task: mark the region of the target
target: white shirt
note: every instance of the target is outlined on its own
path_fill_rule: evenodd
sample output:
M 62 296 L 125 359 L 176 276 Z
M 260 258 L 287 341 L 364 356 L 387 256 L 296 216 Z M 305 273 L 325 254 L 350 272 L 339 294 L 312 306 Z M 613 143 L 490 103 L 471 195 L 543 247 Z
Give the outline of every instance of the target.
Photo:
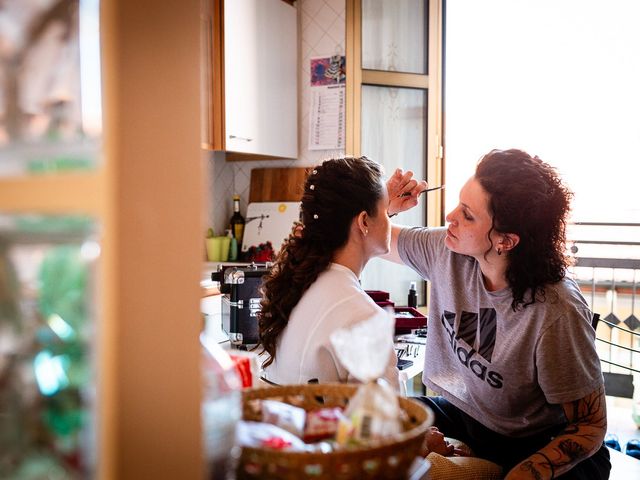
M 354 272 L 342 265 L 331 263 L 328 267 L 307 290 L 292 311 L 287 325 L 277 341 L 276 356 L 275 361 L 264 370 L 265 378 L 277 384 L 306 384 L 311 379 L 318 379 L 319 383 L 340 382 L 357 382 L 339 361 L 330 340 L 330 335 L 337 329 L 349 327 L 374 315 L 380 313 L 380 308 L 361 287 Z M 397 390 L 399 385 L 396 355 L 393 346 L 393 338 L 389 337 L 388 350 L 379 354 L 389 356 L 389 362 L 383 377 Z

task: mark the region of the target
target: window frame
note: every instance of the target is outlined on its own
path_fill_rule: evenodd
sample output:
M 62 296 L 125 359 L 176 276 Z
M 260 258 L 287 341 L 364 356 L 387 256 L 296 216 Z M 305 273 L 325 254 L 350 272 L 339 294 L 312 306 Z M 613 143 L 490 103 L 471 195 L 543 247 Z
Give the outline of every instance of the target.
M 444 182 L 443 113 L 443 33 L 445 0 L 425 0 L 428 16 L 427 74 L 372 70 L 362 68 L 362 0 L 346 0 L 346 143 L 345 151 L 347 155 L 360 156 L 362 139 L 361 130 L 362 89 L 363 85 L 418 89 L 427 91 L 427 120 L 425 169 L 427 181 L 440 186 Z M 430 197 L 425 209 L 424 226 L 443 226 L 445 221 L 443 192 L 439 191 Z M 423 297 L 428 304 L 428 290 Z

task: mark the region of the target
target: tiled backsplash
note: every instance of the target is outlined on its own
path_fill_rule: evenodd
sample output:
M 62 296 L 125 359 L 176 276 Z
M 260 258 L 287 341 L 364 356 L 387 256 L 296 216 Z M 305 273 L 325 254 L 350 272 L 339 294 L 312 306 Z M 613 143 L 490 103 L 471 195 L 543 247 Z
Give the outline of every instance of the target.
M 241 196 L 241 213 L 245 215 L 249 193 L 251 169 L 256 168 L 299 166 L 299 162 L 295 160 L 254 161 L 226 162 L 224 152 L 210 152 L 207 164 L 207 190 L 206 194 L 207 202 L 207 224 L 214 229 L 215 235 L 221 235 L 228 226 L 228 222 L 232 214 L 233 203 L 232 198 L 235 193 Z
M 226 162 L 224 152 L 209 152 L 207 162 L 207 197 L 206 219 L 207 227 L 212 227 L 217 234 L 222 234 L 232 213 L 232 196 L 237 193 L 241 196 L 241 212 L 245 213 L 249 196 L 250 176 L 252 168 L 289 167 L 308 166 L 316 164 L 327 158 L 344 154 L 344 150 L 334 150 L 312 151 L 308 149 L 310 88 L 310 58 L 316 56 L 327 56 L 339 53 L 344 54 L 345 36 L 345 0 L 297 0 L 299 35 L 299 106 L 298 110 L 299 120 L 299 144 L 297 160 Z

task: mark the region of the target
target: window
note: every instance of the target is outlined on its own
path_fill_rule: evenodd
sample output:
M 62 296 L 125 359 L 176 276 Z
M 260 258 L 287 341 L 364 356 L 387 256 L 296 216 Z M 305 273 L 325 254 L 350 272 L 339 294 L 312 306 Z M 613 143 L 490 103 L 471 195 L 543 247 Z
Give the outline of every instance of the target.
M 413 170 L 417 178 L 426 178 L 435 185 L 440 183 L 440 163 L 438 143 L 439 121 L 439 37 L 441 17 L 439 1 L 413 0 L 400 0 L 392 2 L 381 0 L 347 0 L 347 154 L 365 155 L 383 165 L 388 176 L 398 167 Z M 420 276 L 407 267 L 391 264 L 379 259 L 372 259 L 362 273 L 361 283 L 365 289 L 386 290 L 396 304 L 405 305 L 410 282 L 422 283 Z M 393 219 L 406 225 L 440 224 L 440 196 L 436 194 L 429 198 L 430 203 L 421 202 L 420 206 Z M 418 288 L 418 303 L 424 305 L 424 289 Z
M 637 21 L 640 16 L 640 3 L 628 0 L 613 0 L 605 3 L 593 0 L 546 0 L 513 2 L 508 0 L 455 0 L 446 5 L 446 86 L 446 181 L 445 208 L 448 212 L 456 203 L 460 187 L 473 172 L 476 161 L 492 148 L 519 148 L 536 155 L 557 168 L 575 193 L 573 221 L 606 222 L 640 222 L 640 205 L 637 201 L 637 183 L 640 177 L 640 58 L 637 53 L 640 37 Z
M 631 383 L 631 373 L 640 370 L 640 357 L 630 350 L 638 347 L 637 288 L 640 266 L 640 203 L 637 195 L 640 169 L 640 58 L 637 51 L 640 44 L 640 3 L 630 0 L 562 0 L 513 1 L 507 0 L 456 0 L 447 3 L 445 26 L 446 183 L 445 208 L 447 212 L 457 205 L 459 188 L 473 173 L 477 160 L 492 148 L 519 148 L 536 155 L 557 168 L 575 194 L 569 240 L 577 242 L 577 266 L 571 270 L 591 308 L 601 316 L 596 343 L 605 373 L 625 374 Z

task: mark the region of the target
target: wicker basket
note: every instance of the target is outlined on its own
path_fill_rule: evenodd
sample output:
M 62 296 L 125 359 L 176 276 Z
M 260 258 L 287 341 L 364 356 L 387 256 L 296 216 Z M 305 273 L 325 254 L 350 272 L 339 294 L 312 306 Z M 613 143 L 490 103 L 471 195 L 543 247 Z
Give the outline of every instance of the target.
M 407 478 L 407 473 L 411 465 L 419 453 L 425 432 L 433 422 L 433 413 L 424 405 L 417 401 L 399 397 L 399 402 L 402 413 L 403 432 L 371 443 L 366 447 L 355 447 L 329 453 L 316 453 L 279 451 L 265 448 L 243 447 L 237 473 L 237 479 L 297 479 L 305 478 L 338 480 L 343 479 L 382 479 Z M 278 400 L 303 408 L 308 411 L 325 407 L 346 406 L 349 400 L 356 392 L 358 386 L 342 384 L 321 384 L 317 385 L 296 385 L 251 389 L 243 392 L 243 419 L 250 421 L 260 421 L 259 401 L 265 399 Z

